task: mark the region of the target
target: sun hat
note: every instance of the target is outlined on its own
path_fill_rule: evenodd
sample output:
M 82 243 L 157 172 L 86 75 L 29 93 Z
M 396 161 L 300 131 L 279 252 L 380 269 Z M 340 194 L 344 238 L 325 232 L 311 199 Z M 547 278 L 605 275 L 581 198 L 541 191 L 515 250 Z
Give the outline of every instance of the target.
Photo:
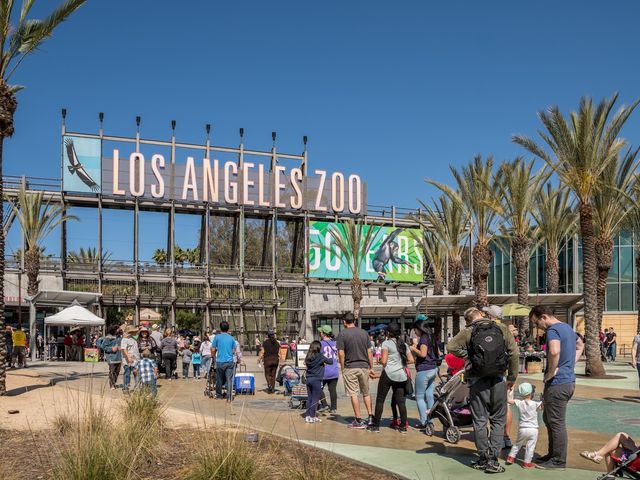
M 126 329 L 126 333 L 129 334 L 133 334 L 139 332 L 140 329 L 138 327 L 132 326 L 128 326 Z
M 523 397 L 526 396 L 530 395 L 533 393 L 534 389 L 533 385 L 527 382 L 522 382 L 518 387 L 518 395 Z
M 318 332 L 328 335 L 332 334 L 332 328 L 328 325 L 324 325 L 318 328 Z
M 159 324 L 153 324 L 151 328 L 155 331 L 155 330 L 159 330 L 160 327 Z
M 492 317 L 500 319 L 504 318 L 503 317 L 502 308 L 496 305 L 490 305 L 482 308 L 482 311 L 488 314 Z

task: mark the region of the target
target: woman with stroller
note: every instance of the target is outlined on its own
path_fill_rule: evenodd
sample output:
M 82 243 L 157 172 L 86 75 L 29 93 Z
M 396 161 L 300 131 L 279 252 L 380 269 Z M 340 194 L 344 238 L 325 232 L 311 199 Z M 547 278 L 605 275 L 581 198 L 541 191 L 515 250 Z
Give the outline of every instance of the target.
M 316 411 L 322 390 L 322 382 L 325 371 L 325 364 L 331 365 L 335 361 L 331 358 L 326 358 L 322 353 L 322 346 L 320 342 L 316 340 L 311 343 L 305 359 L 305 363 L 307 371 L 307 388 L 308 392 L 307 409 L 305 415 L 305 423 L 317 423 L 321 421 L 316 415 Z
M 415 427 L 421 430 L 425 430 L 427 425 L 428 414 L 434 403 L 434 393 L 435 383 L 438 372 L 438 364 L 439 352 L 435 336 L 428 326 L 428 322 L 426 316 L 419 314 L 413 326 L 412 344 L 409 351 L 415 356 L 416 371 L 415 388 L 416 399 L 419 416 L 419 424 Z
M 616 468 L 618 463 L 626 462 L 632 454 L 636 453 L 640 448 L 630 436 L 624 432 L 620 432 L 615 435 L 601 448 L 595 451 L 584 451 L 580 453 L 581 456 L 598 464 L 605 460 L 607 467 L 607 472 L 610 472 Z
M 401 332 L 399 324 L 393 323 L 388 326 L 388 339 L 382 343 L 382 351 L 381 362 L 383 368 L 378 385 L 374 418 L 371 425 L 366 428 L 371 432 L 379 432 L 380 420 L 382 416 L 385 400 L 390 389 L 392 390 L 393 399 L 392 404 L 393 421 L 392 426 L 399 424 L 397 430 L 401 433 L 407 433 L 407 412 L 405 400 L 405 387 L 408 379 L 407 372 L 407 365 L 415 362 L 407 345 L 399 339 Z

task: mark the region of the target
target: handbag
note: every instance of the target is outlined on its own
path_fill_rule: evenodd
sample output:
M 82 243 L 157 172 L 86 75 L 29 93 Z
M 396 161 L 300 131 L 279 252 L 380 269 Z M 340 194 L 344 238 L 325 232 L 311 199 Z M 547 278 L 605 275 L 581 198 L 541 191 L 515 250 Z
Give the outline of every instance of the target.
M 414 388 L 409 368 L 405 366 L 404 370 L 406 375 L 407 375 L 407 379 L 405 383 L 405 397 L 411 400 L 415 400 L 415 395 Z

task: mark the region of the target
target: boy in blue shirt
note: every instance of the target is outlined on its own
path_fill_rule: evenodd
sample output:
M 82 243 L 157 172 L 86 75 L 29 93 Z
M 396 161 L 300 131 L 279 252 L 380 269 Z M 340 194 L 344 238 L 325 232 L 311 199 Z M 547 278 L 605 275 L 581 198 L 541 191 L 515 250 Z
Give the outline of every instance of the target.
M 220 325 L 221 334 L 216 335 L 212 343 L 211 356 L 216 361 L 216 398 L 222 398 L 222 385 L 226 384 L 228 402 L 232 400 L 233 380 L 235 367 L 234 356 L 234 351 L 236 342 L 233 336 L 228 333 L 230 323 L 223 321 Z

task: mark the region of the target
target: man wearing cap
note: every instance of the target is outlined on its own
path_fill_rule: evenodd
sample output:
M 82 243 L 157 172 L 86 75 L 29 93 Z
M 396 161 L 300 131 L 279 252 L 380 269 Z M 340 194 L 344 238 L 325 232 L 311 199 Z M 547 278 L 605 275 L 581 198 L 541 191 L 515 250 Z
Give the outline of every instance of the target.
M 121 346 L 123 365 L 123 393 L 128 393 L 132 373 L 134 377 L 134 389 L 138 384 L 138 377 L 135 370 L 140 359 L 140 355 L 137 341 L 132 337 L 140 331 L 136 326 L 129 326 L 126 329 L 121 342 Z
M 263 363 L 265 376 L 267 384 L 267 393 L 271 394 L 275 393 L 275 388 L 276 376 L 279 363 L 279 355 L 280 345 L 276 338 L 276 332 L 270 328 L 267 333 L 267 337 L 263 343 L 262 343 L 258 357 L 258 363 Z
M 510 434 L 513 418 L 512 410 L 508 407 L 507 412 L 502 449 L 510 449 L 513 445 L 510 438 Z M 502 322 L 503 318 L 502 307 L 495 305 L 490 305 L 481 309 L 486 315 L 488 319 L 498 322 Z M 515 339 L 515 335 L 512 324 L 506 327 Z
M 504 324 L 490 321 L 484 318 L 482 312 L 476 308 L 466 309 L 464 314 L 468 327 L 455 336 L 448 344 L 449 352 L 459 357 L 470 357 L 471 367 L 468 371 L 467 382 L 470 386 L 469 396 L 475 435 L 475 443 L 480 459 L 472 465 L 474 469 L 482 470 L 488 473 L 501 473 L 505 471 L 498 461 L 500 452 L 503 447 L 503 440 L 507 411 L 507 390 L 512 388 L 517 378 L 519 363 L 519 351 L 514 339 Z M 480 372 L 472 365 L 477 365 L 479 341 L 485 341 L 488 349 L 493 342 L 503 342 L 505 351 L 485 350 L 499 355 L 500 362 L 484 363 L 486 369 L 495 371 L 497 365 L 508 365 L 508 371 L 505 382 L 504 372 L 485 374 Z
M 343 318 L 343 324 L 344 328 L 337 337 L 338 356 L 343 377 L 346 394 L 350 397 L 355 418 L 348 428 L 357 429 L 364 429 L 373 422 L 373 413 L 369 388 L 369 379 L 375 375 L 373 364 L 373 356 L 369 346 L 369 336 L 365 331 L 355 325 L 355 316 L 351 313 L 346 313 Z M 362 394 L 368 416 L 368 421 L 362 420 L 359 399 L 359 394 Z

